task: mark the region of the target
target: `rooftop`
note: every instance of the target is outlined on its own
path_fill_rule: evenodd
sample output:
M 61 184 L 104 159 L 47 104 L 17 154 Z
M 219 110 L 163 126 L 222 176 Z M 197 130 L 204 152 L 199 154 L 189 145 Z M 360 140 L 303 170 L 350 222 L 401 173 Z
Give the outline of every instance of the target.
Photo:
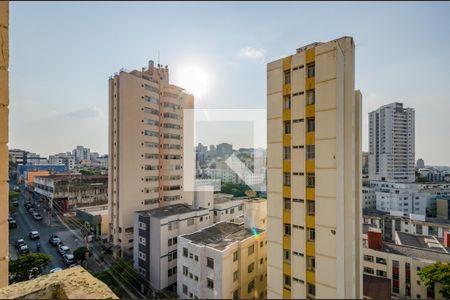
M 422 235 L 416 235 L 397 231 L 396 233 L 399 241 L 399 245 L 409 246 L 426 250 L 430 250 L 445 253 L 447 253 L 447 251 L 436 238 L 432 236 Z
M 392 253 L 405 256 L 414 258 L 427 260 L 432 261 L 438 261 L 450 263 L 450 254 L 436 251 L 432 250 L 412 247 L 411 246 L 399 245 L 383 242 L 383 252 Z
M 198 211 L 205 210 L 207 209 L 203 208 L 194 208 L 190 205 L 183 203 L 181 204 L 176 204 L 168 206 L 151 209 L 150 210 L 138 211 L 139 213 L 148 215 L 157 218 L 163 218 L 175 215 L 180 214 Z
M 245 228 L 242 224 L 240 225 L 234 223 L 226 222 L 220 222 L 208 227 L 194 233 L 185 235 L 182 237 L 189 240 L 194 244 L 207 246 L 221 251 L 225 249 L 232 244 L 243 240 L 261 233 L 264 230 L 256 229 L 252 230 Z
M 0 289 L 0 299 L 119 299 L 110 289 L 107 285 L 93 276 L 87 271 L 81 267 L 73 267 L 61 271 L 46 275 L 30 280 L 13 284 Z

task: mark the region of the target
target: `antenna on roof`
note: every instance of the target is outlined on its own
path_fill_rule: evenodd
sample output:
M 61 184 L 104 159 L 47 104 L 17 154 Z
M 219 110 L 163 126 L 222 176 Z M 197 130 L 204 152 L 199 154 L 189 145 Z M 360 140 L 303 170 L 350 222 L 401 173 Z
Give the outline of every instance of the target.
M 160 52 L 158 49 L 158 67 L 160 64 Z

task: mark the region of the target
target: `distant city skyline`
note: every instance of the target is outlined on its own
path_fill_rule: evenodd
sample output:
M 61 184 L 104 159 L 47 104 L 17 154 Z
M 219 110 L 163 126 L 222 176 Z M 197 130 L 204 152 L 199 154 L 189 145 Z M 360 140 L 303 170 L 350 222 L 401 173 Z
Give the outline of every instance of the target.
M 314 41 L 326 41 L 344 36 L 353 36 L 356 44 L 356 88 L 361 90 L 363 97 L 363 151 L 368 149 L 368 113 L 382 105 L 398 101 L 416 110 L 416 158 L 423 158 L 427 165 L 450 165 L 450 139 L 446 138 L 447 119 L 450 108 L 450 39 L 449 3 L 439 2 L 390 3 L 386 2 L 367 3 L 319 2 L 289 2 L 163 3 L 159 2 L 121 3 L 55 3 L 10 2 L 10 148 L 26 149 L 47 156 L 76 145 L 85 145 L 101 153 L 108 153 L 108 77 L 123 68 L 139 69 L 152 59 L 170 67 L 172 82 L 194 92 L 196 108 L 266 108 L 266 63 L 295 52 L 296 48 Z M 323 20 L 307 30 L 299 30 L 301 24 L 313 22 L 318 15 Z M 246 145 L 244 138 L 236 136 L 236 140 L 222 139 L 235 145 Z M 210 132 L 205 143 L 214 143 L 218 132 Z M 165 24 L 163 30 L 148 31 L 155 24 Z M 167 14 L 177 16 L 168 26 L 165 21 Z

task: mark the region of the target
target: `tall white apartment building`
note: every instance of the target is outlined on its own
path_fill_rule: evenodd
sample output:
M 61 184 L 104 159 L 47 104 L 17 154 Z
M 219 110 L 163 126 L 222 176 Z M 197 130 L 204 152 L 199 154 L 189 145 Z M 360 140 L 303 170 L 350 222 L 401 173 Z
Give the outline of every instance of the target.
M 267 67 L 267 174 L 268 222 L 267 226 L 268 254 L 268 298 L 362 298 L 362 243 L 360 238 L 362 229 L 361 212 L 362 161 L 361 142 L 361 93 L 355 90 L 354 82 L 355 78 L 355 48 L 353 38 L 344 37 L 324 43 L 315 43 L 299 48 L 295 54 L 269 63 Z
M 398 102 L 385 105 L 376 110 L 369 113 L 369 179 L 376 180 L 411 182 L 415 182 L 415 113 L 413 108 L 404 108 L 402 103 L 396 103 Z
M 129 71 L 121 70 L 109 79 L 109 192 L 109 205 L 112 243 L 121 246 L 122 254 L 131 254 L 133 246 L 133 220 L 134 212 L 180 203 L 188 203 L 192 200 L 186 198 L 187 193 L 183 196 L 183 141 L 186 130 L 183 126 L 183 110 L 193 108 L 194 97 L 182 88 L 169 83 L 169 67 L 155 66 L 151 60 L 147 69 Z

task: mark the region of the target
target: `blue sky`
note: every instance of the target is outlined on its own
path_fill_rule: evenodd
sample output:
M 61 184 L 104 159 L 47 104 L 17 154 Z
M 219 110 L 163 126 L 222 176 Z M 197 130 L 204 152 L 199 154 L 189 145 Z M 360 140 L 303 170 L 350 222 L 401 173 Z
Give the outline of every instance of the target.
M 144 67 L 149 59 L 157 60 L 159 50 L 161 63 L 169 65 L 173 82 L 182 85 L 186 78 L 179 73 L 189 66 L 197 66 L 208 78 L 207 87 L 195 106 L 201 108 L 266 108 L 266 62 L 293 53 L 297 47 L 316 41 L 327 41 L 342 36 L 353 36 L 356 44 L 356 87 L 363 92 L 363 149 L 367 149 L 367 113 L 381 105 L 397 101 L 416 109 L 416 157 L 423 157 L 427 164 L 450 164 L 450 137 L 447 121 L 450 111 L 450 2 L 378 2 L 374 3 L 354 2 L 225 2 L 191 2 L 187 3 L 137 2 L 90 3 L 86 2 L 10 2 L 10 88 L 11 101 L 10 128 L 10 147 L 19 147 L 46 155 L 73 149 L 79 143 L 102 153 L 107 153 L 108 100 L 107 87 L 108 77 L 121 68 L 133 69 Z M 246 140 L 233 140 L 233 135 L 224 135 L 224 141 L 231 142 L 237 146 L 246 146 Z

